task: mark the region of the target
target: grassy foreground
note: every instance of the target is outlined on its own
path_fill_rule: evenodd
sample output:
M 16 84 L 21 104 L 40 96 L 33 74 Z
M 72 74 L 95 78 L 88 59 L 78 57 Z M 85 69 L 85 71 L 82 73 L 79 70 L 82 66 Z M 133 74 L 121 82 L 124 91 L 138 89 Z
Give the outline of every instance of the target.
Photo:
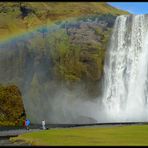
M 99 127 L 90 127 L 72 128 L 52 129 L 44 131 L 35 132 L 29 133 L 24 134 L 14 138 L 10 138 L 10 140 L 14 142 L 17 141 L 22 140 L 33 145 L 52 146 L 59 146 L 57 145 L 66 146 L 74 145 L 72 146 L 81 145 L 85 145 L 83 146 L 90 145 L 121 145 L 148 145 L 148 125 L 131 125 L 133 126 L 129 126 Z

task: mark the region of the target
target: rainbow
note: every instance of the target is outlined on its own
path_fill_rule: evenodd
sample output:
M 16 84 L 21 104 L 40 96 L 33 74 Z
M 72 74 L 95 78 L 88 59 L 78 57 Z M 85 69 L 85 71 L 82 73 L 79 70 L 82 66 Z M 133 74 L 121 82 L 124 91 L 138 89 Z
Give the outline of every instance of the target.
M 23 37 L 27 36 L 32 33 L 37 32 L 35 31 L 40 30 L 45 27 L 45 24 L 38 26 L 33 28 L 26 31 L 18 32 L 11 34 L 13 35 L 7 35 L 9 36 L 2 38 L 4 39 L 0 39 L 0 44 L 5 44 L 14 40 L 16 40 Z M 54 28 L 54 24 L 47 24 L 46 27 L 47 27 L 50 28 L 48 27 L 52 28 L 52 25 Z
M 51 30 L 55 30 L 53 29 L 55 28 L 59 25 L 56 25 L 60 23 L 61 24 L 65 22 L 73 22 L 79 17 L 71 17 L 63 20 L 56 20 L 55 22 L 51 22 L 49 23 L 36 26 L 33 28 L 26 31 L 16 32 L 5 37 L 1 39 L 0 40 L 0 45 L 6 44 L 10 42 L 14 42 L 12 41 L 17 40 L 28 36 L 34 33 L 34 32 L 38 32 L 38 31 L 43 29 L 44 28 Z

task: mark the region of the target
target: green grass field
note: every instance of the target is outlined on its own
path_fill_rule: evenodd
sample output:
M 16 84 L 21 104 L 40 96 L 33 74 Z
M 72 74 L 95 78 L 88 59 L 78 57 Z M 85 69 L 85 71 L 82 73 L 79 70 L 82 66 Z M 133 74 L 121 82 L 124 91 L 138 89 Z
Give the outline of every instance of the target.
M 26 141 L 27 143 L 31 143 L 32 145 L 49 146 L 59 146 L 57 145 L 64 146 L 85 146 L 94 145 L 92 146 L 100 145 L 104 146 L 109 145 L 113 145 L 124 146 L 129 145 L 133 146 L 148 145 L 148 125 L 128 125 L 130 126 L 125 126 L 95 127 L 90 127 L 70 128 L 60 128 L 43 131 L 28 133 L 18 136 L 19 137 L 10 138 L 11 141 L 16 142 L 20 140 Z

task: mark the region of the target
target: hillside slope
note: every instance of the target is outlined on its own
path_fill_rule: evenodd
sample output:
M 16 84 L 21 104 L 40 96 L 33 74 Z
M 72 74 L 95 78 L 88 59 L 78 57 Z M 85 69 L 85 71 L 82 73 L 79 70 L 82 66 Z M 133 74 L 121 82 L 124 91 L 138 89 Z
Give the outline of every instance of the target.
M 24 32 L 28 30 L 37 26 L 38 26 L 56 21 L 67 19 L 72 17 L 89 16 L 94 15 L 109 14 L 107 13 L 114 15 L 128 14 L 128 12 L 124 11 L 114 8 L 106 3 L 102 2 L 96 3 L 98 2 L 78 2 L 80 3 L 72 2 L 19 2 L 14 3 L 10 2 L 0 2 L 0 39 L 2 39 L 7 38 L 7 37 L 20 32 Z

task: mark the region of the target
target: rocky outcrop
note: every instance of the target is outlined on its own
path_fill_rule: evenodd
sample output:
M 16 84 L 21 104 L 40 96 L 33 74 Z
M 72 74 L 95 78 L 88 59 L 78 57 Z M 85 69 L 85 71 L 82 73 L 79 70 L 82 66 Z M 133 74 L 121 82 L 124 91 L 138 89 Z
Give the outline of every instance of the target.
M 17 125 L 22 124 L 23 121 L 25 116 L 22 114 L 24 110 L 22 98 L 20 90 L 15 85 L 5 86 L 0 85 L 0 100 L 1 104 L 0 109 L 0 126 L 13 125 Z

